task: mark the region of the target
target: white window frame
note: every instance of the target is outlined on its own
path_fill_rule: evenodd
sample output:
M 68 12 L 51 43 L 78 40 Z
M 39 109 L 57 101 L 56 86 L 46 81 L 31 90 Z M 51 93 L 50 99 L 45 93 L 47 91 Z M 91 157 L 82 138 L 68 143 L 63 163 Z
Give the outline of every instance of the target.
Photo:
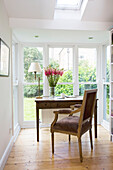
M 103 127 L 109 131 L 109 122 L 104 119 L 104 107 L 103 109 L 104 105 L 104 87 L 105 85 L 109 85 L 110 87 L 110 82 L 106 82 L 105 78 L 106 74 L 106 68 L 105 68 L 107 53 L 106 55 L 106 51 L 108 44 L 104 45 L 103 45 L 102 49 L 104 50 L 102 50 L 103 52 L 102 67 L 102 91 L 103 89 L 102 97 L 103 101 L 102 99 L 103 102 L 102 107 L 102 114 L 103 112 L 102 119 L 102 123 L 101 123 Z M 110 112 L 110 106 L 109 108 L 109 114 Z
M 24 74 L 23 59 L 24 55 L 23 50 L 24 47 L 42 47 L 43 49 L 43 67 L 47 67 L 49 63 L 49 47 L 58 48 L 73 48 L 73 95 L 79 95 L 79 90 L 78 73 L 78 48 L 97 48 L 97 79 L 96 79 L 97 81 L 93 83 L 96 84 L 97 82 L 98 94 L 98 98 L 100 98 L 101 94 L 100 90 L 101 86 L 102 79 L 100 74 L 102 73 L 101 66 L 100 68 L 102 56 L 102 49 L 100 44 L 89 44 L 83 45 L 85 44 L 66 43 L 24 43 L 22 44 L 18 44 L 18 48 L 19 64 L 20 68 L 19 73 L 19 122 L 21 126 L 21 127 L 26 128 L 35 127 L 36 125 L 35 121 L 24 121 L 24 109 L 23 100 L 24 100 L 23 96 L 23 92 Z M 43 94 L 44 96 L 48 96 L 49 94 L 49 87 L 47 79 L 45 75 L 43 75 Z M 99 114 L 102 113 L 101 110 L 102 112 L 101 108 L 98 108 L 99 111 L 98 112 L 98 123 L 100 123 L 99 117 L 101 116 Z M 99 100 L 98 104 L 99 106 L 100 104 L 100 100 Z
M 79 51 L 79 48 L 88 48 L 88 49 L 92 48 L 90 49 L 95 48 L 97 50 L 97 54 L 96 65 L 96 82 L 79 82 L 79 84 L 97 84 L 98 86 L 98 60 L 97 62 L 98 58 L 98 46 L 90 45 L 82 45 L 80 46 L 79 44 L 78 49 Z M 78 55 L 78 61 L 79 59 L 79 53 Z M 79 65 L 79 60 L 78 63 Z
M 55 6 L 56 9 L 65 10 L 80 10 L 81 6 L 83 2 L 83 0 L 79 0 L 79 4 L 78 5 L 74 4 L 76 5 L 70 4 L 71 5 L 62 4 L 58 4 L 57 1 L 59 0 L 56 0 L 56 8 Z
M 19 123 L 19 111 L 18 102 L 19 104 L 18 95 L 18 45 L 13 39 L 12 46 L 12 57 L 13 63 L 12 61 L 13 75 L 13 101 L 16 102 L 12 104 L 15 104 L 15 110 L 13 110 L 13 121 L 14 133 L 13 131 L 14 135 L 15 135 L 20 128 Z M 13 50 L 14 47 L 14 52 Z
M 65 46 L 64 44 L 60 45 L 56 44 L 57 45 L 53 44 L 55 45 L 51 44 L 49 44 L 48 47 L 48 55 L 49 53 L 49 48 L 72 48 L 73 50 L 73 82 L 68 82 L 62 83 L 64 82 L 60 83 L 56 83 L 59 84 L 73 84 L 73 93 L 74 97 L 76 95 L 78 95 L 77 85 L 78 83 L 77 84 L 78 78 L 79 77 L 74 75 L 78 75 L 77 62 L 76 64 L 75 59 L 77 55 L 76 56 L 77 50 L 76 52 L 77 48 L 75 45 L 66 44 Z M 48 91 L 48 97 L 49 95 L 49 85 L 48 85 L 46 90 Z M 49 54 L 48 56 L 48 64 L 49 62 Z
M 22 95 L 22 104 L 23 102 L 22 107 L 23 105 L 22 109 L 21 122 L 21 126 L 24 128 L 32 128 L 36 127 L 36 122 L 31 120 L 32 121 L 25 121 L 24 118 L 24 85 L 38 85 L 38 81 L 33 83 L 28 83 L 30 82 L 26 83 L 28 82 L 24 82 L 24 48 L 27 47 L 34 47 L 32 48 L 37 47 L 38 48 L 39 47 L 43 48 L 43 65 L 44 67 L 45 52 L 45 48 L 44 44 L 40 44 L 36 43 L 37 44 L 31 43 L 24 43 L 22 47 L 22 56 L 23 56 L 21 61 L 22 63 L 23 68 L 22 71 L 22 75 L 23 75 L 21 80 L 22 82 L 22 86 L 21 87 L 23 92 Z M 44 86 L 44 80 L 43 78 L 43 83 L 39 83 Z
M 99 99 L 97 103 L 97 108 L 98 106 L 97 113 L 98 111 L 97 118 L 97 123 L 100 124 L 101 124 L 102 120 L 101 114 L 102 112 L 102 108 L 100 107 L 102 104 L 102 90 L 101 92 L 102 88 L 102 67 L 101 63 L 102 57 L 102 48 L 100 44 L 94 44 L 96 45 L 92 44 L 84 44 L 86 45 L 82 44 L 78 44 L 78 49 L 81 48 L 96 48 L 97 52 L 97 56 L 96 71 L 96 82 L 77 82 L 80 84 L 97 84 L 98 93 L 97 94 L 97 98 Z M 78 61 L 79 59 L 79 53 L 78 55 Z M 79 87 L 78 88 L 79 90 Z

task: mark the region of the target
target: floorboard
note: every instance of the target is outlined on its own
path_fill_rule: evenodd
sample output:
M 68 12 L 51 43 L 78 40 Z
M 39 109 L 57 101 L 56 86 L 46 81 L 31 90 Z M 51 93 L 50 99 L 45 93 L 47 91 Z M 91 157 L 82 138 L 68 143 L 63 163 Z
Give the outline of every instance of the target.
M 89 132 L 82 136 L 83 161 L 83 163 L 80 163 L 78 149 L 78 142 L 76 137 L 72 136 L 70 144 L 68 141 L 68 136 L 63 134 L 55 134 L 55 152 L 54 156 L 52 155 L 51 146 L 51 138 L 50 129 L 48 128 L 41 128 L 40 131 L 40 141 L 41 142 L 37 143 L 36 138 L 36 129 L 22 129 L 13 147 L 8 159 L 5 167 L 4 170 L 56 170 L 60 170 L 58 169 L 65 170 L 113 170 L 113 142 L 110 141 L 110 137 L 108 131 L 103 128 L 102 126 L 98 126 L 98 137 L 96 140 L 93 135 L 93 151 L 91 151 L 90 146 Z

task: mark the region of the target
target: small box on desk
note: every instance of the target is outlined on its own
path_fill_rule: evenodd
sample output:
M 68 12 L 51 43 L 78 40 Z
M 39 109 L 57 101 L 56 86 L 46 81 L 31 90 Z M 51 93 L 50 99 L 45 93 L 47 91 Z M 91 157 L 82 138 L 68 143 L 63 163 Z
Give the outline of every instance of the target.
M 36 96 L 36 99 L 42 99 L 44 97 Z

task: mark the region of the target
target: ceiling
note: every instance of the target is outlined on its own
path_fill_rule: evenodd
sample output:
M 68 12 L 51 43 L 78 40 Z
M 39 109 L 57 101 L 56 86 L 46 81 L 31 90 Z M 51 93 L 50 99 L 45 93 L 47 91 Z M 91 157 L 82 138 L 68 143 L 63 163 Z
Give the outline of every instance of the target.
M 92 21 L 107 22 L 113 22 L 113 0 L 90 0 L 87 5 L 82 19 L 86 21 Z
M 38 19 L 54 19 L 54 15 L 55 9 L 56 0 L 4 0 L 7 11 L 10 18 L 21 18 Z M 85 8 L 83 18 L 84 20 L 93 21 L 111 22 L 113 22 L 113 0 L 84 0 L 87 4 Z
M 85 35 L 87 31 L 91 30 L 93 33 L 93 30 L 96 37 L 96 31 L 97 33 L 97 37 L 99 37 L 99 31 L 103 31 L 102 33 L 108 30 L 113 24 L 113 9 L 112 11 L 113 4 L 113 0 L 83 0 L 83 3 L 80 11 L 75 11 L 55 10 L 56 0 L 4 0 L 5 5 L 9 18 L 9 22 L 10 26 L 12 29 L 14 34 L 18 41 L 27 42 L 34 42 L 38 41 L 42 42 L 43 40 L 43 35 L 45 35 L 47 42 L 47 38 L 46 33 L 51 37 L 52 35 L 52 40 L 55 31 L 63 33 L 62 30 L 64 31 L 64 30 L 68 31 L 72 30 L 76 32 L 76 36 L 78 31 L 83 31 Z M 36 40 L 34 37 L 35 34 L 40 34 L 39 36 L 40 38 Z M 104 39 L 100 36 L 103 39 L 99 40 L 101 41 Z M 78 38 L 78 43 L 79 41 L 79 36 Z M 83 42 L 84 40 L 80 41 Z M 88 33 L 87 36 L 89 36 Z M 106 41 L 106 39 L 103 40 Z M 44 32 L 45 29 L 45 34 Z
M 10 18 L 21 18 L 38 19 L 53 19 L 54 15 L 55 4 L 55 0 L 4 0 L 7 11 Z

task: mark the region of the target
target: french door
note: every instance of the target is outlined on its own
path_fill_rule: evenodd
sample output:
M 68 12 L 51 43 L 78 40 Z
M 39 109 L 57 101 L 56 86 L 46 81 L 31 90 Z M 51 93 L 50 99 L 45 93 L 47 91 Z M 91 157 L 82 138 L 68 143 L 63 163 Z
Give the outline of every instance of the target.
M 81 48 L 83 47 L 79 48 L 78 49 L 78 68 L 79 84 L 79 95 L 83 95 L 84 94 L 84 90 L 88 89 L 92 89 L 97 88 L 97 48 L 91 48 L 93 47 L 89 48 L 90 47 L 86 48 Z
M 110 78 L 110 47 L 108 46 L 104 46 L 104 51 L 105 57 L 104 55 L 103 70 L 103 120 L 107 122 L 109 122 L 109 113 L 110 97 L 110 82 L 109 84 Z
M 36 108 L 34 100 L 36 96 L 39 96 L 38 85 L 38 76 L 40 76 L 40 96 L 43 95 L 43 48 L 41 47 L 24 47 L 23 51 L 24 55 L 24 81 L 23 85 L 24 105 L 24 121 L 35 121 L 36 119 Z M 29 73 L 28 70 L 32 62 L 38 62 L 40 64 L 42 71 L 40 75 L 36 75 L 36 81 L 35 78 L 34 73 Z

